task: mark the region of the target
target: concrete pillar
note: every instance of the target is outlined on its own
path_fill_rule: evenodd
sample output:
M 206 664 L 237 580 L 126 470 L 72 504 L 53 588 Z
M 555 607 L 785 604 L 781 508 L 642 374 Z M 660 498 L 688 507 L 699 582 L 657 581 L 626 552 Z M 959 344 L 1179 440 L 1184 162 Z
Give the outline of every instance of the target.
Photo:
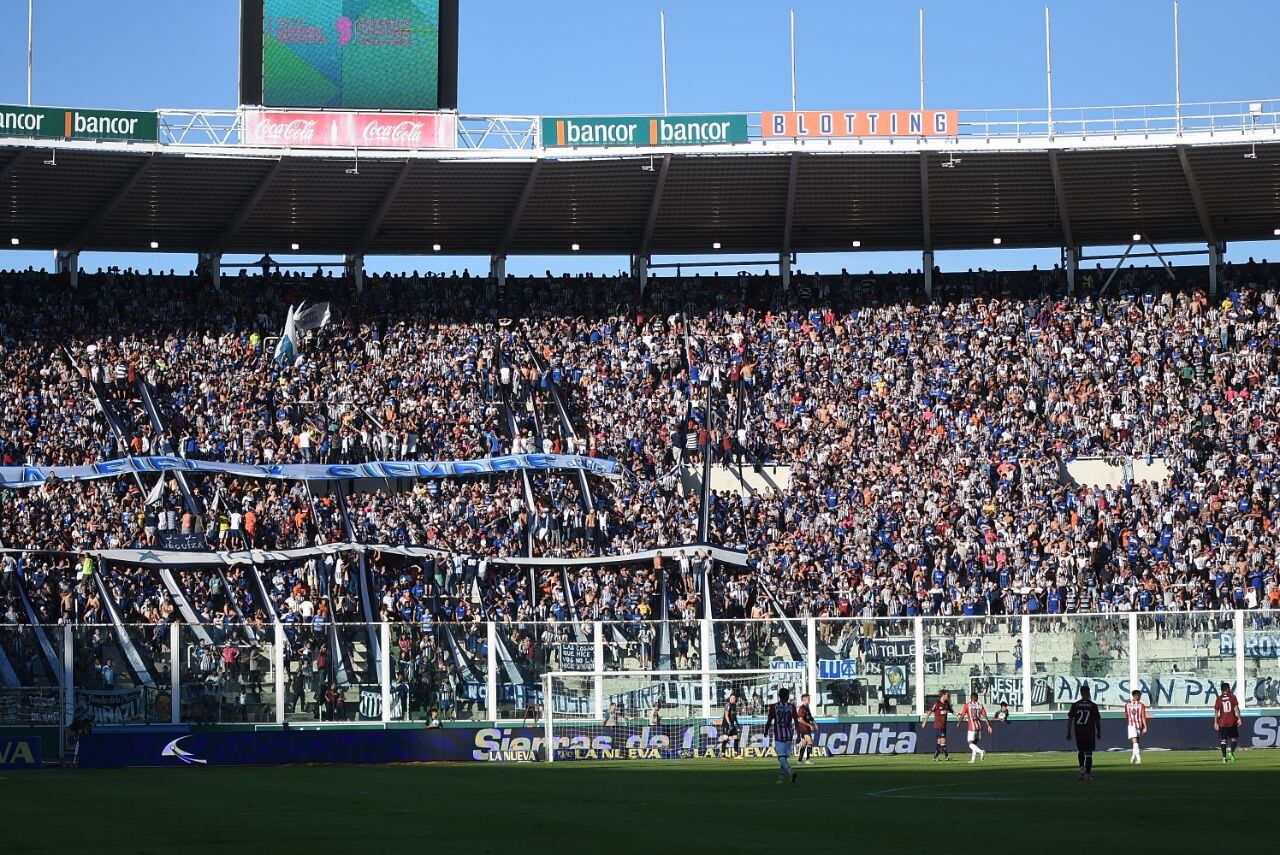
M 1221 256 L 1223 247 L 1218 244 L 1211 243 L 1208 245 L 1209 261 L 1209 292 L 1210 296 L 1216 296 L 1218 292 L 1219 268 L 1221 264 Z
M 781 285 L 784 292 L 789 292 L 791 285 L 791 258 L 789 254 L 784 253 L 779 255 L 779 268 Z
M 1078 269 L 1079 252 L 1078 248 L 1070 247 L 1065 250 L 1064 257 L 1068 294 L 1074 294 Z
M 650 258 L 647 256 L 631 256 L 631 263 L 632 275 L 638 284 L 639 293 L 642 298 L 646 290 L 649 273 L 649 268 Z
M 934 255 L 932 251 L 925 251 L 922 255 L 922 266 L 925 294 L 927 299 L 932 301 L 934 296 L 933 287 Z
M 79 253 L 59 250 L 55 254 L 55 272 L 59 274 L 67 274 L 69 283 L 72 289 L 78 288 Z
M 493 280 L 496 286 L 500 287 L 505 286 L 506 274 L 506 256 L 495 256 L 490 257 L 490 276 Z
M 220 291 L 221 280 L 220 269 L 221 255 L 214 253 L 200 253 L 198 257 L 197 266 L 198 278 L 207 280 L 215 291 Z
M 357 295 L 362 294 L 364 283 L 364 256 L 344 256 L 345 274 L 350 279 L 354 286 Z

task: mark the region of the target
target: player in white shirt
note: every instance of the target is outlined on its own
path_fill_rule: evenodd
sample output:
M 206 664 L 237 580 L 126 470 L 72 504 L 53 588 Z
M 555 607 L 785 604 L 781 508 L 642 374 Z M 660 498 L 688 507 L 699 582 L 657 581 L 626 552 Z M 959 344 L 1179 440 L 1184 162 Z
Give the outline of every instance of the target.
M 980 759 L 985 760 L 986 751 L 979 746 L 983 725 L 989 735 L 992 731 L 991 724 L 985 708 L 978 699 L 978 693 L 972 692 L 968 703 L 961 710 L 959 718 L 967 723 L 967 740 L 971 753 L 970 764 Z
M 1132 699 L 1125 704 L 1125 711 L 1127 726 L 1127 734 L 1132 746 L 1132 751 L 1130 760 L 1131 764 L 1141 764 L 1141 752 L 1140 741 L 1147 731 L 1147 717 L 1146 706 L 1140 701 L 1141 691 L 1134 689 L 1132 693 Z

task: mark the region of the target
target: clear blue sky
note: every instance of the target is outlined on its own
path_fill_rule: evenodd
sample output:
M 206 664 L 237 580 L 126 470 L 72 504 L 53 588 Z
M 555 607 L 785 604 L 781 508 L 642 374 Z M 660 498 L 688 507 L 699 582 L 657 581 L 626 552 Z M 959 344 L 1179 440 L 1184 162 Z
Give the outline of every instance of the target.
M 1041 107 L 1045 104 L 1043 3 L 1038 0 L 783 0 L 545 0 L 461 0 L 459 99 L 464 112 L 533 114 L 640 113 L 661 111 L 658 11 L 667 10 L 670 107 L 672 112 L 755 111 L 788 107 L 789 98 L 788 9 L 796 9 L 800 108 L 910 107 L 918 101 L 917 9 L 926 9 L 926 101 L 934 107 Z M 34 103 L 61 106 L 140 108 L 234 108 L 238 63 L 238 0 L 35 0 Z M 1049 3 L 1053 18 L 1054 100 L 1057 106 L 1169 103 L 1174 99 L 1172 0 L 1057 0 Z M 1278 0 L 1182 0 L 1181 11 L 1183 101 L 1280 98 L 1280 69 L 1272 46 L 1280 27 Z M 25 102 L 26 0 L 0 0 L 0 103 Z M 1057 251 L 939 253 L 942 268 L 1046 265 L 1057 261 Z M 917 254 L 866 253 L 855 256 L 801 256 L 799 268 L 901 269 L 920 266 Z M 623 259 L 511 259 L 508 271 L 619 269 Z M 189 256 L 86 256 L 85 267 L 106 263 L 190 267 Z M 1228 257 L 1280 255 L 1280 247 L 1270 242 L 1229 248 Z M 46 264 L 46 253 L 10 252 L 0 265 Z M 425 267 L 423 259 L 370 260 L 370 268 Z M 448 259 L 446 266 L 484 268 L 482 259 Z

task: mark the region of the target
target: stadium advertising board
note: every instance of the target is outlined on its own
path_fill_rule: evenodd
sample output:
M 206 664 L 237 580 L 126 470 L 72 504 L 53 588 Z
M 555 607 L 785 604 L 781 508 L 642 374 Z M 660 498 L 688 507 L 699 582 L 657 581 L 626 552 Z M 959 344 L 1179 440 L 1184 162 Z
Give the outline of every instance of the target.
M 457 24 L 458 0 L 243 0 L 241 14 L 241 103 L 279 107 L 354 109 L 429 110 L 456 107 Z
M 958 134 L 958 113 L 954 110 L 864 110 L 860 111 L 791 111 L 762 113 L 762 138 L 866 138 L 889 137 L 950 137 Z
M 411 728 L 371 729 L 342 728 L 271 730 L 143 728 L 101 728 L 81 740 L 79 759 L 81 768 L 180 765 L 274 765 L 296 763 L 481 762 L 524 762 L 544 759 L 545 729 L 540 726 L 453 726 L 440 729 Z M 589 725 L 559 729 L 554 742 L 558 759 L 624 760 L 714 756 L 719 734 L 714 724 L 607 728 Z M 924 726 L 915 720 L 821 723 L 815 756 L 932 753 L 932 733 L 921 739 Z M 996 752 L 1060 751 L 1064 748 L 1062 719 L 1021 719 L 995 725 L 994 733 L 984 738 L 984 746 Z M 1211 749 L 1218 743 L 1206 718 L 1162 718 L 1155 721 L 1143 745 L 1149 749 Z M 1273 715 L 1247 716 L 1241 731 L 1242 748 L 1280 748 L 1280 719 Z M 748 756 L 771 756 L 772 750 L 760 723 L 744 724 L 739 745 Z M 1119 719 L 1105 723 L 1101 749 L 1128 747 Z M 963 728 L 954 727 L 948 737 L 952 750 L 961 751 L 965 740 Z
M 364 148 L 429 149 L 451 148 L 456 145 L 456 115 L 452 113 L 378 113 L 244 110 L 242 138 L 245 145 L 299 148 Z
M 33 737 L 25 738 L 0 738 L 0 770 L 25 769 L 40 768 L 42 760 L 41 739 Z
M 9 105 L 0 105 L 0 136 L 111 141 L 156 141 L 158 137 L 158 119 L 156 112 L 63 108 L 33 107 Z
M 561 117 L 548 117 L 541 119 L 542 140 L 544 147 L 613 147 L 711 145 L 730 143 L 744 143 L 748 141 L 747 118 L 745 114 L 721 115 L 671 116 Z

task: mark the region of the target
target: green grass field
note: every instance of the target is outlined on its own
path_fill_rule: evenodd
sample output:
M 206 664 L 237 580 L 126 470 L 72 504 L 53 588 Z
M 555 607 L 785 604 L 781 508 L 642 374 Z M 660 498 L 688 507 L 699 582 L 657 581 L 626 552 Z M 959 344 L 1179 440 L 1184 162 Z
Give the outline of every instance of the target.
M 1217 752 L 1149 752 L 1136 768 L 1122 751 L 1098 754 L 1093 782 L 1077 781 L 1074 754 L 993 755 L 983 764 L 969 765 L 963 756 L 936 763 L 926 756 L 829 758 L 801 768 L 798 783 L 777 785 L 773 760 L 632 761 L 607 763 L 422 765 L 61 770 L 0 773 L 3 852 L 85 851 L 94 853 L 199 851 L 294 852 L 522 852 L 757 851 L 782 848 L 818 853 L 832 846 L 878 853 L 938 851 L 1007 852 L 1113 851 L 1122 845 L 1166 853 L 1275 846 L 1277 831 L 1270 813 L 1280 775 L 1280 751 L 1241 751 L 1239 763 L 1223 767 Z

